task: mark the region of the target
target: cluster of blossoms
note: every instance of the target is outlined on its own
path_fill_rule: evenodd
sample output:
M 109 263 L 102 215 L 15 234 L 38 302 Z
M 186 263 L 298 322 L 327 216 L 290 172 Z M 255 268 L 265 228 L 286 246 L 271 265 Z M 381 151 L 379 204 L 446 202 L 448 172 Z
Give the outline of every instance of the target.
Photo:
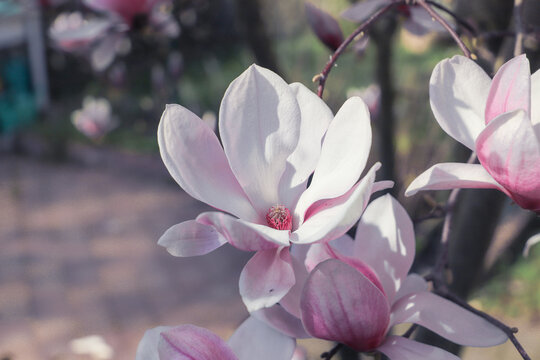
M 177 37 L 180 33 L 180 28 L 170 12 L 171 5 L 169 0 L 83 0 L 84 4 L 90 9 L 105 14 L 101 17 L 86 17 L 80 12 L 62 13 L 54 21 L 49 30 L 49 36 L 56 46 L 66 52 L 81 54 L 88 57 L 94 70 L 101 71 L 109 67 L 117 55 L 124 55 L 130 51 L 131 44 L 127 35 L 130 30 L 140 31 L 147 28 L 152 32 L 161 36 L 172 38 Z
M 368 203 L 372 193 L 392 187 L 391 181 L 375 182 L 375 174 L 380 165 L 375 163 L 362 177 L 371 146 L 370 114 L 365 103 L 358 97 L 349 98 L 335 116 L 321 99 L 301 84 L 288 84 L 271 71 L 254 65 L 232 82 L 225 94 L 219 111 L 219 130 L 222 146 L 210 126 L 180 105 L 168 105 L 161 119 L 158 134 L 161 156 L 171 175 L 187 193 L 219 210 L 200 214 L 197 218 L 172 226 L 158 241 L 175 257 L 204 255 L 227 243 L 241 250 L 255 252 L 240 274 L 239 291 L 250 315 L 227 342 L 207 330 L 191 325 L 160 327 L 147 331 L 138 348 L 137 360 L 160 359 L 302 359 L 295 345 L 296 339 L 313 337 L 342 343 L 362 353 L 380 352 L 392 359 L 459 359 L 444 350 L 391 334 L 391 328 L 400 323 L 415 323 L 427 328 L 455 343 L 467 346 L 492 346 L 506 342 L 507 334 L 484 319 L 429 291 L 426 281 L 419 275 L 409 273 L 415 254 L 415 236 L 412 222 L 403 207 L 389 194 Z M 411 183 L 408 194 L 424 189 L 446 189 L 456 187 L 485 187 L 501 189 L 522 207 L 536 211 L 540 210 L 540 156 L 540 119 L 531 104 L 530 93 L 540 91 L 540 75 L 530 76 L 527 59 L 523 56 L 506 63 L 492 81 L 473 61 L 460 57 L 440 62 L 433 73 L 430 90 L 432 109 L 442 128 L 459 141 L 477 151 L 481 164 L 438 164 Z M 355 224 L 358 228 L 354 240 L 346 234 Z

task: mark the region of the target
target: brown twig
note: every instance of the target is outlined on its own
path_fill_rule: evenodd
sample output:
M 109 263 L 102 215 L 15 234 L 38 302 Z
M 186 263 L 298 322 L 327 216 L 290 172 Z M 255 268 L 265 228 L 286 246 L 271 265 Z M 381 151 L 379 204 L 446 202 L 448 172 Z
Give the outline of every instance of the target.
M 468 22 L 460 17 L 460 16 L 448 8 L 443 5 L 432 0 L 426 0 L 426 3 L 442 11 L 443 11 L 454 18 L 457 22 L 460 25 L 468 31 L 474 36 L 476 36 L 477 32 L 475 28 Z
M 317 94 L 321 99 L 323 94 L 326 81 L 329 74 L 334 65 L 338 59 L 342 54 L 351 42 L 358 36 L 363 34 L 371 25 L 375 21 L 381 16 L 393 8 L 395 4 L 405 3 L 405 0 L 401 1 L 395 1 L 389 4 L 378 10 L 374 13 L 364 22 L 352 33 L 346 38 L 336 50 L 327 63 L 321 73 L 315 76 L 314 80 L 319 82 Z
M 329 360 L 342 348 L 343 344 L 339 343 L 335 345 L 330 351 L 322 353 L 320 357 L 323 359 L 328 360 Z
M 457 44 L 460 48 L 466 57 L 472 58 L 470 50 L 467 47 L 456 32 L 452 28 L 445 19 L 440 16 L 431 6 L 431 5 L 427 3 L 427 0 L 415 0 L 414 3 L 422 7 L 437 21 L 441 24 L 452 37 Z
M 489 322 L 501 330 L 506 334 L 513 344 L 516 349 L 524 360 L 531 360 L 530 356 L 527 353 L 515 336 L 518 331 L 518 329 L 514 327 L 510 327 L 488 314 L 473 307 L 464 300 L 452 293 L 447 290 L 436 290 L 435 293 L 455 303 L 465 309 L 473 313 Z

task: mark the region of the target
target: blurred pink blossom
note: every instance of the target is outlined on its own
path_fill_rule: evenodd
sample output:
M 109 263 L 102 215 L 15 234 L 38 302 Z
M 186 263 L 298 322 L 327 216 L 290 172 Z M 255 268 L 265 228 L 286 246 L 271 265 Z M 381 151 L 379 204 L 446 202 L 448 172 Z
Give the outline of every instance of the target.
M 72 113 L 72 122 L 79 131 L 88 137 L 94 139 L 98 139 L 116 127 L 117 123 L 115 119 L 112 115 L 110 103 L 107 99 L 103 98 L 86 97 L 83 101 L 83 105 L 82 109 L 77 110 Z
M 211 128 L 190 111 L 178 105 L 168 105 L 161 119 L 158 131 L 158 140 L 162 158 L 171 175 L 187 193 L 221 211 L 207 212 L 199 215 L 196 220 L 185 221 L 172 227 L 160 238 L 159 243 L 175 256 L 194 256 L 209 253 L 227 242 L 241 250 L 257 251 L 244 268 L 240 277 L 240 293 L 249 311 L 275 305 L 295 283 L 293 267 L 288 247 L 291 243 L 304 244 L 334 239 L 344 234 L 360 217 L 372 192 L 391 186 L 391 182 L 374 183 L 376 170 L 381 166 L 376 163 L 359 182 L 358 180 L 366 164 L 371 144 L 371 131 L 368 108 L 360 98 L 354 97 L 347 100 L 335 117 L 325 103 L 312 92 L 299 83 L 289 85 L 276 74 L 266 69 L 253 65 L 230 84 L 221 103 L 218 125 L 223 147 Z M 309 188 L 307 183 L 313 173 Z
M 388 194 L 372 202 L 366 209 L 359 223 L 354 241 L 347 235 L 326 243 L 312 244 L 307 251 L 300 251 L 298 259 L 306 266 L 296 266 L 297 277 L 307 279 L 301 283 L 277 305 L 272 308 L 261 310 L 253 314 L 290 336 L 303 337 L 301 325 L 310 336 L 343 343 L 360 352 L 380 351 L 392 359 L 409 359 L 457 360 L 457 357 L 440 349 L 397 336 L 389 335 L 390 329 L 395 325 L 403 323 L 416 323 L 458 344 L 469 346 L 493 346 L 504 342 L 507 338 L 503 332 L 485 320 L 453 303 L 427 291 L 427 284 L 421 276 L 408 273 L 415 255 L 415 239 L 412 221 L 402 206 Z
M 435 165 L 426 171 L 413 181 L 406 192 L 407 197 L 421 190 L 436 190 L 458 188 L 493 188 L 504 192 L 520 206 L 536 212 L 540 212 L 540 110 L 538 104 L 531 103 L 531 98 L 536 99 L 540 96 L 540 71 L 535 72 L 531 77 L 529 63 L 524 54 L 509 61 L 501 67 L 492 80 L 476 63 L 462 56 L 456 56 L 439 63 L 432 74 L 430 85 L 430 102 L 435 117 L 441 127 L 451 136 L 477 153 L 480 164 L 443 163 Z
M 63 51 L 74 52 L 81 51 L 88 48 L 93 43 L 106 35 L 113 23 L 108 19 L 94 18 L 86 20 L 80 12 L 73 12 L 71 13 L 61 13 L 54 21 L 49 29 L 49 36 L 56 46 L 60 47 Z
M 347 91 L 347 97 L 357 96 L 363 99 L 366 104 L 367 105 L 371 115 L 374 118 L 376 118 L 379 112 L 381 92 L 380 87 L 376 84 L 370 84 L 369 86 L 361 88 L 352 88 Z
M 192 325 L 184 325 L 173 327 L 160 326 L 147 331 L 139 344 L 136 355 L 136 360 L 173 360 L 177 359 L 214 360 L 218 359 L 227 360 L 291 360 L 295 349 L 295 340 L 271 328 L 255 318 L 251 317 L 244 321 L 231 337 L 227 343 L 209 330 Z

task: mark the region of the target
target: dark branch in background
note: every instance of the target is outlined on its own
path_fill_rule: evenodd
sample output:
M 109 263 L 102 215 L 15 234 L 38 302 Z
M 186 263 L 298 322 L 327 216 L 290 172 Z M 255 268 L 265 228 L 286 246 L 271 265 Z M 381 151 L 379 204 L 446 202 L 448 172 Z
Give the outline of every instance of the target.
M 439 252 L 439 255 L 432 271 L 432 276 L 438 280 L 444 281 L 444 273 L 448 266 L 448 255 L 450 227 L 451 225 L 455 206 L 459 193 L 461 189 L 453 189 L 449 197 L 445 208 L 446 214 L 445 216 L 441 238 L 441 245 L 442 247 Z M 476 153 L 472 152 L 467 162 L 469 164 L 475 163 L 476 158 Z M 434 282 L 434 286 L 440 285 L 438 281 Z
M 516 34 L 515 41 L 514 53 L 514 57 L 518 56 L 523 53 L 523 48 L 524 28 L 522 19 L 523 7 L 523 0 L 514 0 L 514 21 Z
M 422 7 L 438 22 L 443 26 L 452 37 L 457 44 L 460 48 L 466 57 L 472 58 L 471 53 L 467 47 L 463 42 L 458 35 L 447 22 L 444 18 L 443 18 L 428 4 L 426 0 L 415 0 L 414 2 L 418 5 Z
M 477 32 L 475 28 L 468 22 L 463 19 L 458 15 L 454 12 L 443 5 L 431 0 L 426 0 L 426 3 L 446 13 L 454 18 L 459 25 L 460 25 L 468 31 L 474 36 L 476 36 Z
M 343 344 L 337 343 L 330 351 L 326 352 L 325 352 L 320 356 L 322 359 L 329 360 L 343 347 Z

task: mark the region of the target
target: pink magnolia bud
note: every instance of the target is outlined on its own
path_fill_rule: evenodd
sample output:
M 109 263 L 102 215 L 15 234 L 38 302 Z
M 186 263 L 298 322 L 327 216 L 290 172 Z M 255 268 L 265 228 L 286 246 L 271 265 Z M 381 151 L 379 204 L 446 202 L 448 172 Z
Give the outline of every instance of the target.
M 306 1 L 305 6 L 307 19 L 310 26 L 320 41 L 333 51 L 337 49 L 344 40 L 342 31 L 337 21 L 333 16 L 312 4 Z

